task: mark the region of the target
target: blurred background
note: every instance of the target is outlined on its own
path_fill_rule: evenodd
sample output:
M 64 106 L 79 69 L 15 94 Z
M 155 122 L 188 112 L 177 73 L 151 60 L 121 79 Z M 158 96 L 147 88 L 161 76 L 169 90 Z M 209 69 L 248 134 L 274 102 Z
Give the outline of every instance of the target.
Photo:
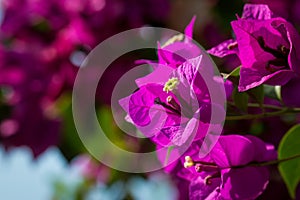
M 72 89 L 76 74 L 86 55 L 99 43 L 109 37 L 124 30 L 145 26 L 165 27 L 182 32 L 193 16 L 197 16 L 194 32 L 194 37 L 204 48 L 208 49 L 228 38 L 232 37 L 230 22 L 236 18 L 235 13 L 240 15 L 246 1 L 210 0 L 46 0 L 0 0 L 0 142 L 0 199 L 11 200 L 23 199 L 40 200 L 60 200 L 85 199 L 89 200 L 148 199 L 185 199 L 184 194 L 180 194 L 177 188 L 182 183 L 161 171 L 144 174 L 131 174 L 117 171 L 109 168 L 96 161 L 90 156 L 77 135 L 72 116 Z M 153 151 L 154 145 L 146 139 L 127 138 L 114 122 L 110 108 L 110 100 L 113 88 L 121 76 L 136 65 L 134 61 L 138 59 L 157 59 L 155 50 L 124 55 L 114 62 L 105 72 L 99 83 L 96 98 L 96 107 L 99 120 L 109 138 L 118 146 L 137 152 Z M 254 123 L 226 124 L 225 129 L 255 134 L 276 145 L 285 132 L 293 123 L 288 119 L 284 121 L 273 118 L 267 121 L 255 121 Z M 299 28 L 300 12 L 300 2 L 293 0 L 253 0 L 252 3 L 267 3 L 279 15 L 287 18 Z M 273 183 L 262 198 L 267 200 L 270 192 L 279 199 L 288 199 L 287 192 L 276 170 L 274 170 Z M 222 72 L 228 72 L 239 65 L 237 58 L 233 56 L 222 60 L 214 59 Z M 277 136 L 268 137 L 264 134 L 275 129 L 280 130 Z

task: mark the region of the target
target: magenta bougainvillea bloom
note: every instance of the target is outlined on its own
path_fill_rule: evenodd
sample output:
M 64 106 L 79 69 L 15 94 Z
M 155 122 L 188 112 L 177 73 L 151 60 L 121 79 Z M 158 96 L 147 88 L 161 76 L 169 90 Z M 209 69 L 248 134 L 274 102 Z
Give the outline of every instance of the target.
M 188 60 L 176 69 L 168 68 L 171 69 L 168 73 L 162 74 L 159 68 L 166 68 L 166 66 L 159 66 L 152 74 L 158 77 L 161 73 L 161 81 L 156 78 L 157 83 L 150 82 L 151 78 L 146 77 L 138 81 L 139 90 L 134 93 L 130 96 L 120 101 L 121 104 L 125 110 L 127 112 L 131 122 L 135 124 L 146 136 L 151 138 L 156 143 L 163 146 L 177 145 L 179 146 L 183 144 L 195 133 L 196 139 L 202 138 L 206 132 L 210 115 L 210 110 L 211 108 L 209 94 L 206 85 L 199 72 L 205 65 L 202 61 L 202 55 L 193 59 Z
M 300 47 L 300 38 L 295 28 L 285 20 L 281 18 L 272 18 L 272 19 L 260 21 L 254 20 L 247 20 L 241 19 L 232 22 L 232 26 L 237 38 L 237 40 L 239 51 L 239 55 L 242 65 L 240 73 L 239 91 L 244 91 L 265 83 L 272 85 L 283 85 L 289 81 L 295 74 L 300 74 L 300 69 L 297 63 L 299 63 L 300 59 L 297 53 Z
M 247 4 L 244 10 L 243 17 L 236 20 L 231 23 L 234 32 L 236 37 L 236 41 L 231 40 L 229 45 L 228 42 L 214 48 L 209 52 L 217 56 L 224 56 L 233 53 L 237 54 L 241 62 L 241 66 L 239 87 L 239 91 L 244 91 L 253 88 L 262 84 L 279 85 L 284 85 L 297 74 L 300 74 L 300 68 L 296 66 L 300 59 L 298 54 L 297 56 L 298 49 L 300 46 L 300 38 L 295 28 L 288 22 L 284 19 L 279 17 L 275 17 L 269 8 L 265 5 L 252 5 Z
M 250 4 L 246 4 L 244 7 L 241 19 L 253 19 L 260 20 L 271 19 L 274 15 L 270 10 L 267 5 L 259 5 L 261 4 L 254 5 Z M 211 54 L 218 57 L 222 57 L 233 54 L 238 54 L 238 44 L 236 39 L 229 39 L 225 41 L 207 51 Z
M 189 192 L 190 200 L 196 200 L 200 199 L 204 200 L 217 199 L 254 199 L 260 195 L 267 186 L 269 179 L 269 172 L 266 166 L 258 166 L 259 163 L 274 160 L 277 158 L 277 154 L 273 146 L 265 144 L 263 141 L 253 136 L 226 135 L 228 136 L 220 136 L 218 143 L 206 157 L 199 159 L 199 146 L 200 142 L 193 143 L 190 149 L 187 151 L 186 156 L 182 163 L 186 169 L 182 168 L 182 170 L 177 171 L 177 175 L 182 178 L 186 179 L 190 181 Z
M 60 120 L 55 114 L 53 107 L 52 107 L 54 99 L 58 97 L 66 80 L 63 73 L 68 70 L 66 69 L 57 70 L 52 68 L 40 58 L 33 56 L 34 52 L 16 52 L 7 50 L 6 52 L 2 52 L 2 54 L 5 58 L 0 65 L 0 85 L 4 92 L 3 95 L 3 101 L 8 108 L 9 112 L 7 112 L 4 119 L 0 121 L 0 137 L 3 143 L 6 147 L 26 145 L 30 147 L 35 155 L 38 155 L 50 146 L 55 145 L 59 139 L 60 124 Z
M 7 147 L 25 145 L 30 147 L 36 156 L 42 152 L 50 146 L 58 144 L 60 138 L 61 126 L 54 102 L 59 98 L 62 93 L 71 92 L 78 68 L 86 54 L 101 41 L 119 32 L 149 24 L 160 22 L 165 18 L 169 5 L 168 0 L 141 1 L 137 0 L 112 0 L 108 1 L 100 0 L 89 0 L 85 1 L 79 0 L 70 1 L 66 0 L 33 1 L 29 0 L 2 0 L 3 18 L 0 27 L 1 31 L 0 38 L 0 83 L 1 97 L 6 105 L 2 106 L 10 108 L 0 120 L 0 141 Z M 105 92 L 100 88 L 102 102 L 111 102 L 107 90 L 112 91 L 114 79 L 122 70 L 132 68 L 122 61 L 122 64 L 115 64 L 113 70 L 109 70 L 105 78 L 106 83 Z
M 128 114 L 127 120 L 137 126 L 140 131 L 150 138 L 157 144 L 163 146 L 175 145 L 180 146 L 184 144 L 193 136 L 195 141 L 204 137 L 210 124 L 211 111 L 212 107 L 208 90 L 207 85 L 214 86 L 218 86 L 215 88 L 221 88 L 223 81 L 217 80 L 214 76 L 213 68 L 210 60 L 208 56 L 204 54 L 200 48 L 192 42 L 192 31 L 195 18 L 194 17 L 185 30 L 185 35 L 178 35 L 166 42 L 163 47 L 158 47 L 158 64 L 151 61 L 146 61 L 154 68 L 153 72 L 146 76 L 136 80 L 139 90 L 128 97 L 120 101 L 121 105 Z M 223 105 L 214 105 L 220 112 L 224 112 Z M 222 121 L 212 122 L 215 124 L 222 124 Z M 206 80 L 202 79 L 205 75 Z

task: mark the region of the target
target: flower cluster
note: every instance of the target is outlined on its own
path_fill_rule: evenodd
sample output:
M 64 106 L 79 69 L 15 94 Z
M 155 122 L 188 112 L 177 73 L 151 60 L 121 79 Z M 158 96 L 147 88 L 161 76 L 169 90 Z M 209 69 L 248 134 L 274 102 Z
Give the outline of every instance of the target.
M 85 1 L 77 0 L 73 1 L 63 0 L 38 1 L 24 0 L 1 0 L 4 17 L 1 25 L 0 44 L 0 80 L 1 94 L 5 107 L 5 118 L 0 121 L 0 139 L 7 147 L 25 145 L 30 146 L 36 156 L 50 146 L 57 144 L 60 137 L 61 125 L 53 104 L 62 94 L 71 91 L 78 68 L 87 53 L 99 43 L 110 36 L 124 30 L 141 26 L 145 24 L 158 22 L 165 17 L 169 6 L 168 1 L 159 1 L 160 7 L 156 6 L 157 1 L 117 0 L 89 0 Z M 121 67 L 116 67 L 117 72 Z
M 267 167 L 257 165 L 257 163 L 276 159 L 277 156 L 272 145 L 267 145 L 259 139 L 253 136 L 228 135 L 219 137 L 218 142 L 209 154 L 209 155 L 199 160 L 199 143 L 195 143 L 186 153 L 185 160 L 182 162 L 185 168 L 194 167 L 188 171 L 183 169 L 176 173 L 182 178 L 190 181 L 189 192 L 190 199 L 254 199 L 261 194 L 268 184 L 269 178 L 269 173 Z
M 273 188 L 279 185 L 285 192 L 276 199 L 287 199 L 288 191 L 292 199 L 296 199 L 296 191 L 300 181 L 299 171 L 300 161 L 299 135 L 300 127 L 300 97 L 299 93 L 300 81 L 300 58 L 299 11 L 300 2 L 293 0 L 248 0 L 241 15 L 236 15 L 227 27 L 233 36 L 219 44 L 225 38 L 219 39 L 215 38 L 222 35 L 217 24 L 212 22 L 212 27 L 207 27 L 201 21 L 202 31 L 197 34 L 199 39 L 207 38 L 205 44 L 218 44 L 207 51 L 195 42 L 193 35 L 196 17 L 192 18 L 183 33 L 157 43 L 157 60 L 137 60 L 139 55 L 153 57 L 148 48 L 144 53 L 129 52 L 115 60 L 103 73 L 95 95 L 97 116 L 108 136 L 121 147 L 130 146 L 129 150 L 137 150 L 139 154 L 152 148 L 156 150 L 157 157 L 141 165 L 153 167 L 152 162 L 160 165 L 178 187 L 179 199 L 227 200 L 274 199 L 274 194 L 283 193 Z M 62 138 L 61 148 L 69 161 L 74 156 L 84 151 L 69 134 L 75 133 L 69 109 L 72 105 L 70 95 L 78 69 L 88 53 L 98 44 L 116 33 L 145 25 L 161 25 L 169 14 L 169 27 L 179 22 L 182 15 L 174 16 L 180 7 L 181 14 L 185 12 L 188 3 L 180 1 L 173 2 L 173 12 L 168 13 L 170 0 L 2 0 L 1 4 L 0 47 L 0 141 L 4 149 L 24 145 L 29 147 L 35 157 L 41 155 L 49 146 L 57 145 Z M 159 189 L 168 187 L 167 180 L 159 179 L 151 180 L 147 183 L 142 179 L 129 179 L 129 186 L 124 187 L 124 181 L 112 182 L 127 175 L 109 169 L 96 162 L 88 155 L 82 154 L 71 164 L 81 172 L 80 177 L 85 180 L 78 189 L 79 198 L 102 198 L 105 192 L 110 194 L 109 198 L 127 198 L 125 188 L 129 189 L 130 198 L 145 199 L 155 191 L 160 196 Z M 118 101 L 126 114 L 125 120 L 130 123 L 130 132 L 133 124 L 137 130 L 136 135 L 143 134 L 150 141 L 137 142 L 136 138 L 130 137 L 124 143 L 119 135 L 123 133 L 116 125 L 110 111 L 114 111 L 102 104 L 110 104 L 113 88 L 118 79 L 133 66 L 133 62 L 147 64 L 151 73 L 135 80 L 138 89 L 128 96 Z M 117 151 L 112 150 L 111 153 L 98 152 L 108 160 L 116 161 Z M 226 68 L 215 65 L 209 54 L 225 60 Z M 206 1 L 200 3 L 217 6 L 222 5 L 225 1 Z M 170 187 L 165 194 L 172 193 L 169 198 L 177 198 L 177 193 Z M 138 32 L 145 39 L 155 32 Z M 95 139 L 89 143 L 93 148 L 101 142 Z M 230 12 L 222 7 L 217 13 L 221 15 Z M 59 186 L 57 199 L 65 193 Z M 85 115 L 86 122 L 94 121 Z M 243 4 L 235 2 L 232 7 Z M 61 138 L 62 132 L 68 134 Z M 93 128 L 88 122 L 86 127 Z M 88 80 L 95 80 L 90 75 Z M 140 161 L 131 163 L 139 165 Z M 272 197 L 267 196 L 272 192 Z M 117 114 L 123 114 L 117 110 Z
M 221 57 L 231 54 L 237 54 L 241 62 L 240 78 L 239 87 L 239 91 L 245 91 L 263 84 L 278 85 L 285 85 L 290 80 L 300 74 L 299 68 L 297 66 L 299 59 L 297 54 L 297 50 L 300 46 L 300 37 L 295 28 L 291 24 L 281 17 L 276 17 L 268 7 L 267 5 L 256 5 L 248 4 L 244 7 L 244 11 L 242 17 L 230 23 L 235 35 L 236 39 L 230 39 L 208 51 L 213 55 Z
M 222 84 L 215 80 L 213 70 L 210 65 L 209 59 L 206 54 L 203 54 L 201 49 L 191 41 L 191 31 L 195 18 L 194 18 L 185 30 L 185 36 L 179 35 L 172 38 L 162 46 L 158 45 L 158 55 L 159 59 L 157 64 L 154 64 L 154 71 L 147 76 L 136 80 L 139 90 L 119 102 L 128 113 L 127 119 L 139 128 L 146 136 L 150 138 L 157 144 L 165 147 L 173 145 L 181 146 L 187 142 L 192 137 L 195 141 L 201 139 L 206 135 L 211 117 L 212 106 L 217 109 L 220 113 L 224 113 L 223 105 L 212 103 L 206 81 L 203 77 L 211 77 L 209 84 L 216 86 L 215 89 L 221 89 Z M 222 123 L 220 119 L 218 123 Z
M 210 65 L 210 60 L 205 51 L 197 46 L 191 38 L 195 17 L 187 27 L 184 35 L 176 35 L 163 45 L 158 44 L 158 63 L 147 61 L 153 68 L 153 72 L 146 76 L 136 80 L 139 89 L 129 96 L 119 101 L 127 114 L 126 120 L 134 125 L 157 145 L 157 148 L 168 147 L 170 152 L 159 151 L 158 158 L 163 163 L 180 154 L 180 159 L 166 166 L 164 170 L 187 182 L 189 199 L 255 199 L 267 188 L 269 178 L 268 162 L 277 160 L 277 153 L 273 145 L 267 144 L 257 137 L 250 135 L 229 134 L 207 138 L 206 135 L 215 135 L 208 127 L 222 124 L 224 119 L 213 120 L 212 115 L 213 108 L 218 107 L 218 112 L 225 112 L 224 106 L 212 101 L 211 84 L 219 85 L 219 88 L 225 87 L 226 97 L 230 98 L 232 91 L 232 85 L 229 80 L 225 81 L 218 79 Z M 240 91 L 245 91 L 262 84 L 284 85 L 298 74 L 296 52 L 298 36 L 292 25 L 282 18 L 276 18 L 266 5 L 246 5 L 242 17 L 231 23 L 237 39 L 231 39 L 211 49 L 210 53 L 221 57 L 231 54 L 235 54 L 240 58 L 242 65 L 240 71 L 240 81 L 238 87 Z M 188 146 L 187 150 L 182 152 L 175 147 Z M 181 186 L 180 190 L 184 191 L 186 189 Z M 218 141 L 213 143 L 214 138 Z M 207 83 L 207 78 L 211 80 Z

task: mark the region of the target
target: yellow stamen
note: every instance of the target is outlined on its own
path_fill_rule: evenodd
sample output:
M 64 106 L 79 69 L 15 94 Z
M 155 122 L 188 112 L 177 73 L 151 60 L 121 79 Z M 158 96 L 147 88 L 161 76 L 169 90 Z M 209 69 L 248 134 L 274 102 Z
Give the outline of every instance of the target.
M 183 34 L 180 34 L 176 35 L 171 38 L 164 43 L 161 47 L 163 48 L 169 45 L 174 43 L 175 42 L 179 41 L 183 41 L 184 37 L 184 35 Z
M 185 159 L 184 167 L 186 168 L 194 166 L 194 163 L 191 157 L 190 156 L 186 156 Z
M 172 77 L 174 78 L 169 79 L 165 84 L 163 90 L 164 91 L 168 93 L 168 92 L 173 90 L 176 89 L 179 83 L 179 82 L 178 78 Z

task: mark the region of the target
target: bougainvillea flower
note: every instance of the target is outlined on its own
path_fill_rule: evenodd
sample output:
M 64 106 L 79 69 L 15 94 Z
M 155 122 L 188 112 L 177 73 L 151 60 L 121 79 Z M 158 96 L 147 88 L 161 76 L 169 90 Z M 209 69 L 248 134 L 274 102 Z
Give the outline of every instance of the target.
M 242 19 L 251 19 L 262 20 L 271 19 L 274 15 L 267 5 L 258 4 L 256 5 L 250 4 L 246 4 L 244 7 L 242 15 Z M 237 39 L 229 39 L 225 41 L 207 51 L 211 54 L 218 57 L 222 57 L 233 54 L 238 54 L 238 44 L 236 40 Z
M 284 19 L 280 18 L 274 18 L 267 20 L 250 20 L 240 19 L 232 22 L 232 27 L 236 35 L 239 51 L 239 55 L 242 65 L 240 73 L 239 91 L 244 91 L 260 85 L 264 83 L 272 85 L 285 85 L 295 74 L 300 74 L 300 69 L 298 66 L 300 59 L 297 53 L 300 49 L 300 37 L 294 27 Z
M 1 31 L 0 40 L 0 90 L 6 91 L 4 95 L 6 105 L 0 107 L 11 108 L 0 118 L 0 140 L 7 147 L 25 145 L 30 147 L 36 156 L 50 146 L 58 144 L 61 130 L 60 120 L 57 115 L 48 114 L 56 108 L 54 103 L 62 93 L 71 91 L 75 80 L 77 70 L 86 54 L 101 41 L 121 31 L 157 22 L 161 23 L 168 13 L 169 0 L 153 0 L 149 1 L 129 0 L 112 0 L 108 1 L 102 0 L 75 0 L 71 2 L 67 0 L 51 0 L 47 1 L 37 0 L 2 0 L 3 19 L 0 27 Z M 132 67 L 127 60 L 116 63 L 103 77 L 105 85 L 104 89 L 99 86 L 97 98 L 101 98 L 101 102 L 110 103 L 110 95 L 115 82 L 121 74 Z M 106 23 L 109 21 L 114 23 Z
M 206 157 L 199 159 L 199 146 L 200 142 L 194 143 L 188 151 L 185 158 L 182 162 L 185 168 L 178 172 L 178 176 L 186 179 L 190 181 L 190 200 L 207 199 L 254 199 L 262 193 L 268 184 L 269 178 L 269 172 L 266 166 L 258 166 L 260 163 L 274 160 L 278 157 L 272 145 L 268 145 L 256 137 L 252 136 L 226 135 L 228 136 L 220 136 L 219 141 L 212 150 Z
M 126 120 L 137 126 L 138 129 L 157 144 L 163 146 L 175 145 L 180 146 L 187 142 L 190 137 L 195 136 L 194 141 L 204 137 L 210 125 L 208 122 L 211 116 L 211 104 L 207 84 L 211 86 L 216 85 L 220 89 L 223 83 L 214 78 L 214 70 L 211 64 L 211 60 L 192 40 L 192 34 L 195 16 L 185 30 L 185 35 L 177 35 L 166 42 L 163 46 L 158 48 L 158 64 L 151 61 L 145 61 L 153 67 L 154 71 L 147 76 L 137 79 L 136 83 L 139 88 L 134 94 L 120 101 L 121 105 L 128 114 Z M 216 105 L 219 111 L 224 113 L 223 105 Z M 213 124 L 223 124 L 222 119 L 217 122 Z M 205 82 L 203 77 L 206 77 Z
M 187 61 L 171 72 L 169 78 L 165 80 L 163 84 L 155 83 L 151 82 L 147 84 L 147 80 L 140 86 L 139 90 L 134 93 L 130 96 L 120 101 L 120 103 L 126 112 L 127 112 L 131 122 L 139 128 L 146 136 L 151 138 L 156 143 L 162 146 L 178 145 L 179 146 L 183 144 L 195 133 L 195 140 L 202 138 L 206 132 L 209 124 L 211 107 L 210 103 L 210 99 L 207 87 L 198 70 L 206 65 L 202 60 L 202 55 L 193 59 Z
M 240 78 L 239 87 L 239 91 L 245 91 L 265 83 L 265 84 L 276 85 L 285 85 L 295 74 L 300 74 L 300 68 L 296 66 L 300 59 L 296 52 L 300 46 L 300 37 L 295 28 L 283 18 L 275 17 L 267 5 L 251 5 L 247 4 L 244 9 L 243 17 L 231 22 L 232 27 L 236 37 L 236 41 L 231 43 L 228 46 L 228 41 L 210 50 L 211 53 L 217 56 L 224 56 L 233 53 L 231 48 L 238 48 L 236 52 L 241 62 Z M 222 49 L 221 47 L 227 46 L 227 50 Z
M 62 71 L 56 71 L 56 69 L 47 68 L 48 65 L 42 61 L 42 59 L 32 55 L 32 52 L 23 52 L 7 51 L 1 53 L 5 57 L 0 65 L 0 70 L 1 74 L 0 79 L 0 85 L 4 90 L 3 99 L 9 111 L 3 120 L 0 121 L 0 137 L 3 143 L 6 147 L 26 145 L 30 147 L 36 156 L 45 150 L 50 146 L 57 144 L 59 140 L 60 124 L 60 120 L 49 113 L 49 107 L 60 94 L 62 87 L 64 84 L 64 77 Z M 31 114 L 29 118 L 28 114 Z

